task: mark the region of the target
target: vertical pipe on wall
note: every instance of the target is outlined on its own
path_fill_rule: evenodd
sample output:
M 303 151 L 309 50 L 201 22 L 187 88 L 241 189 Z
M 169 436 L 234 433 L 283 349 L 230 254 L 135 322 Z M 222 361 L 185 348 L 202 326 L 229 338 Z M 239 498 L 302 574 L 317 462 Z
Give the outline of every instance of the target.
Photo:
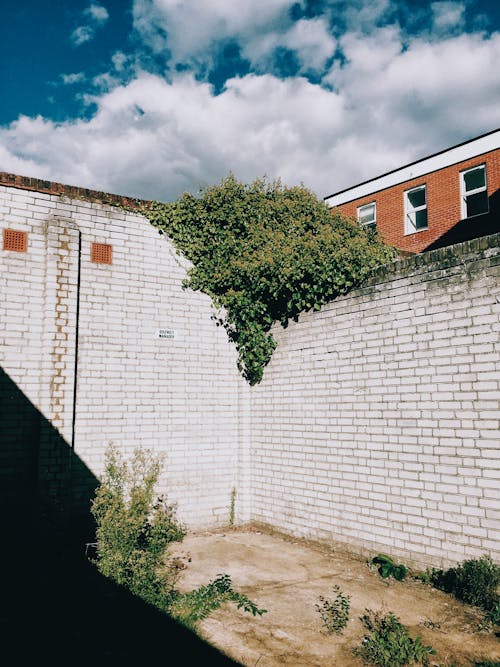
M 75 448 L 76 416 L 77 406 L 78 370 L 79 332 L 80 308 L 81 265 L 82 233 L 78 229 L 77 264 L 76 299 L 75 310 L 75 325 L 73 383 L 72 408 L 71 429 L 71 438 L 69 455 L 68 488 L 69 493 L 68 498 L 69 521 L 71 522 L 75 509 L 74 468 Z
M 77 268 L 77 280 L 76 303 L 75 326 L 75 339 L 74 362 L 74 373 L 73 392 L 72 415 L 71 438 L 71 449 L 74 453 L 75 445 L 75 434 L 76 414 L 77 394 L 78 372 L 78 357 L 79 335 L 80 296 L 81 270 L 81 257 L 82 235 L 80 230 L 78 230 L 78 245 Z

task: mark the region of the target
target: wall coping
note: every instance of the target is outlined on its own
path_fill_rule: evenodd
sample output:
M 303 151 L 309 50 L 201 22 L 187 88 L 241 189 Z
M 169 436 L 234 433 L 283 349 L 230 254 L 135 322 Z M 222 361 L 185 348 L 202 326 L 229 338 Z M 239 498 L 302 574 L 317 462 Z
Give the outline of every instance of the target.
M 398 259 L 393 262 L 377 267 L 368 279 L 358 287 L 361 288 L 381 282 L 385 279 L 405 276 L 414 273 L 420 273 L 425 271 L 449 268 L 465 261 L 470 261 L 483 258 L 488 250 L 500 251 L 500 232 L 494 234 L 473 239 L 452 245 Z
M 63 195 L 75 199 L 79 199 L 87 201 L 115 206 L 122 206 L 138 209 L 148 203 L 148 200 L 122 195 L 105 192 L 77 186 L 74 186 L 52 181 L 18 175 L 6 172 L 0 172 L 0 185 L 26 190 L 44 193 L 58 196 Z

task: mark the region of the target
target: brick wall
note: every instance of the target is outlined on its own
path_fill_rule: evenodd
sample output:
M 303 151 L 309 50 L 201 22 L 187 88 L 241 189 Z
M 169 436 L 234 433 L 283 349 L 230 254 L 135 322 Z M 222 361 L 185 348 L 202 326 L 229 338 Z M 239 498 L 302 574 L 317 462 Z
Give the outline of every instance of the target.
M 294 534 L 334 541 L 360 551 L 388 551 L 409 561 L 432 565 L 486 552 L 499 556 L 497 483 L 499 431 L 499 236 L 412 258 L 384 270 L 363 288 L 275 332 L 279 344 L 259 386 L 250 389 L 237 374 L 235 350 L 212 320 L 209 298 L 180 288 L 188 266 L 143 217 L 94 201 L 95 197 L 70 198 L 48 184 L 45 192 L 0 185 L 0 228 L 28 232 L 27 252 L 0 251 L 0 501 L 15 487 L 28 491 L 34 483 L 61 502 L 69 492 L 87 501 L 89 490 L 102 472 L 104 452 L 111 441 L 128 455 L 137 446 L 146 446 L 166 456 L 161 488 L 179 505 L 179 515 L 192 527 L 228 523 L 231 489 L 237 488 L 236 520 L 254 519 Z M 112 245 L 112 265 L 91 262 L 92 242 Z M 175 338 L 156 338 L 160 328 L 175 330 Z M 20 493 L 15 502 L 29 501 L 31 495 Z
M 248 518 L 245 476 L 239 463 L 246 459 L 248 408 L 248 388 L 237 372 L 234 348 L 228 344 L 225 332 L 213 324 L 209 297 L 181 289 L 187 266 L 175 253 L 170 242 L 141 217 L 97 202 L 65 197 L 48 182 L 45 193 L 24 188 L 0 186 L 0 228 L 29 232 L 27 252 L 0 251 L 0 363 L 3 380 L 0 393 L 3 477 L 26 484 L 35 474 L 45 493 L 60 497 L 70 489 L 88 502 L 89 487 L 102 472 L 104 455 L 110 441 L 127 454 L 138 446 L 149 447 L 165 455 L 165 472 L 161 487 L 179 506 L 179 516 L 193 526 L 227 523 L 232 487 L 239 493 L 236 509 L 240 519 Z M 91 245 L 94 241 L 112 245 L 112 265 L 91 263 Z M 20 426 L 20 405 L 30 416 L 32 438 L 28 444 Z M 156 338 L 159 328 L 173 329 L 176 338 Z M 76 360 L 77 364 L 77 407 L 73 414 Z M 69 456 L 73 440 L 76 457 Z M 17 390 L 24 399 L 14 399 Z
M 485 552 L 500 556 L 498 481 L 499 471 L 500 324 L 499 235 L 405 260 L 380 273 L 371 284 L 326 306 L 319 313 L 306 313 L 286 329 L 275 327 L 278 346 L 260 384 L 252 389 L 252 518 L 296 535 L 338 542 L 363 553 L 383 551 L 420 564 L 454 561 Z
M 449 230 L 461 220 L 460 172 L 475 165 L 486 164 L 488 193 L 490 200 L 490 210 L 495 207 L 496 223 L 496 231 L 500 230 L 500 207 L 497 201 L 491 199 L 500 191 L 500 151 L 496 150 L 402 183 L 341 205 L 337 207 L 346 215 L 356 218 L 358 207 L 375 201 L 377 206 L 377 229 L 388 243 L 403 250 L 417 253 L 426 248 Z M 410 189 L 425 184 L 427 189 L 428 228 L 405 236 L 404 215 L 404 192 Z M 479 216 L 468 221 L 471 226 L 480 225 L 484 216 Z

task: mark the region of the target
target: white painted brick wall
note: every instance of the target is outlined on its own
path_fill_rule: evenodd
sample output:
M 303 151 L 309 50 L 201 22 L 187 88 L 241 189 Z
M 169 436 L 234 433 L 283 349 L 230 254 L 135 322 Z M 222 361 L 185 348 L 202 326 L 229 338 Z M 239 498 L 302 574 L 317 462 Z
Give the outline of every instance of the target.
M 274 332 L 278 345 L 260 386 L 252 388 L 251 458 L 252 518 L 296 535 L 338 541 L 363 553 L 385 551 L 419 564 L 455 561 L 485 552 L 500 556 L 499 513 L 499 360 L 500 352 L 498 247 L 453 258 L 449 250 L 404 262 L 398 272 L 377 278 L 373 284 L 324 307 L 320 313 L 306 313 L 286 329 L 276 326 Z
M 360 551 L 387 551 L 412 562 L 437 564 L 487 552 L 499 557 L 498 510 L 499 428 L 499 247 L 479 247 L 457 255 L 447 251 L 407 261 L 394 273 L 381 274 L 372 284 L 332 303 L 318 313 L 304 315 L 286 330 L 276 327 L 277 349 L 260 385 L 250 389 L 237 373 L 235 350 L 212 321 L 209 297 L 181 289 L 187 265 L 145 219 L 113 207 L 1 186 L 0 191 L 0 227 L 29 231 L 28 253 L 0 252 L 0 363 L 8 390 L 17 387 L 25 397 L 5 421 L 14 431 L 41 442 L 38 458 L 16 450 L 8 435 L 2 435 L 0 488 L 14 478 L 26 484 L 34 464 L 48 485 L 63 471 L 72 434 L 78 244 L 81 239 L 81 264 L 77 402 L 73 483 L 80 478 L 80 460 L 96 477 L 102 473 L 105 450 L 111 441 L 128 455 L 136 446 L 149 447 L 166 457 L 161 489 L 178 504 L 179 516 L 192 527 L 227 524 L 232 487 L 237 489 L 236 519 L 257 520 L 298 535 L 338 542 Z M 92 241 L 113 245 L 113 265 L 96 265 L 89 260 Z M 173 341 L 154 337 L 158 328 L 175 329 Z M 8 394 L 0 405 L 5 414 L 13 405 Z M 31 403 L 43 415 L 40 426 L 30 407 Z
M 237 372 L 234 348 L 228 344 L 225 332 L 213 324 L 209 297 L 181 289 L 187 266 L 174 252 L 171 242 L 152 228 L 146 219 L 116 208 L 58 196 L 0 187 L 0 227 L 29 231 L 28 253 L 0 252 L 0 366 L 70 446 L 72 431 L 78 240 L 81 232 L 81 266 L 77 402 L 74 451 L 95 476 L 101 475 L 106 448 L 112 441 L 127 455 L 137 447 L 148 447 L 164 455 L 165 462 L 161 488 L 178 506 L 178 516 L 192 526 L 214 525 L 228 522 L 231 491 L 234 486 L 238 494 L 236 509 L 239 520 L 248 519 L 249 498 L 244 469 L 239 463 L 247 461 L 248 436 L 238 416 L 248 414 L 248 388 Z M 110 243 L 113 247 L 113 265 L 101 265 L 90 262 L 90 242 Z M 57 469 L 55 448 L 61 449 L 61 442 L 45 446 L 39 465 L 49 477 Z M 159 340 L 154 336 L 158 328 L 173 328 L 177 334 L 174 340 Z

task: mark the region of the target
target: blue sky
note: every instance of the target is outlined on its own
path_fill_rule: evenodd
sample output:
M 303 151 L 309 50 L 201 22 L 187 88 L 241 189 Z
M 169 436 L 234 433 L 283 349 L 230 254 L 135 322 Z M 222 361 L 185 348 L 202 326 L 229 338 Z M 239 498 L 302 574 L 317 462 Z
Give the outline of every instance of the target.
M 230 171 L 245 181 L 264 175 L 292 184 L 302 182 L 322 196 L 500 126 L 500 3 L 496 0 L 405 0 L 152 0 L 52 1 L 25 0 L 21 3 L 3 3 L 0 30 L 2 104 L 0 108 L 0 170 L 136 196 L 168 200 L 217 181 Z

